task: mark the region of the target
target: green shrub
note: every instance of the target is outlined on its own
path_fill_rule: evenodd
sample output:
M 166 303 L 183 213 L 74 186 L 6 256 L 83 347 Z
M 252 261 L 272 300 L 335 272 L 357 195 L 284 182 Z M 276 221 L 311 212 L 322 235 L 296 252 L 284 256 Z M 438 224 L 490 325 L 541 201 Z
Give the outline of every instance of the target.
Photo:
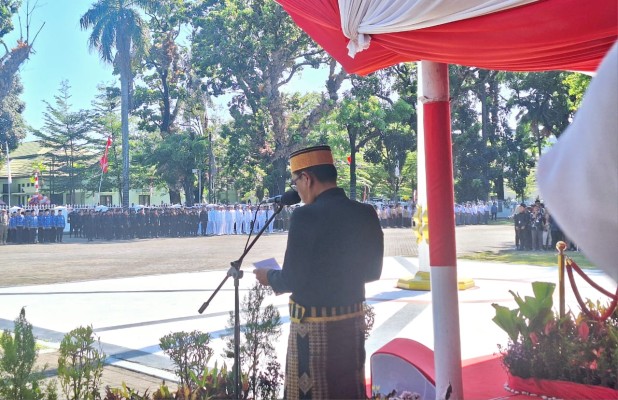
M 99 386 L 103 370 L 104 361 L 106 356 L 101 349 L 99 340 L 95 339 L 92 327 L 79 327 L 71 331 L 65 335 L 60 345 L 58 363 L 58 376 L 64 393 L 69 400 L 93 400 L 100 399 Z
M 518 377 L 569 381 L 577 383 L 604 386 L 618 390 L 618 309 L 606 321 L 599 321 L 590 318 L 583 312 L 576 316 L 571 311 L 562 318 L 552 310 L 552 295 L 555 287 L 554 283 L 537 282 L 533 284 L 534 297 L 526 296 L 524 300 L 518 295 L 511 292 L 520 307 L 511 310 L 493 303 L 496 313 L 493 321 L 509 334 L 509 342 L 505 348 L 498 346 L 503 356 L 503 363 L 511 375 Z M 594 315 L 602 315 L 606 308 L 599 303 L 594 304 L 588 301 L 588 307 Z
M 213 354 L 213 350 L 209 346 L 211 338 L 209 333 L 201 332 L 196 330 L 191 332 L 177 332 L 166 335 L 160 339 L 160 347 L 170 358 L 176 367 L 175 372 L 180 379 L 180 387 L 186 389 L 191 393 L 195 392 L 198 386 L 191 377 L 200 375 Z
M 138 393 L 140 392 L 127 386 L 124 381 L 121 388 L 112 388 L 109 386 L 106 387 L 106 395 L 104 400 L 151 400 L 151 396 L 149 395 L 147 390 L 142 394 Z
M 248 379 L 247 384 L 242 385 L 242 398 L 261 398 L 265 399 L 276 398 L 283 381 L 283 375 L 280 371 L 280 366 L 277 362 L 274 345 L 281 335 L 281 323 L 279 311 L 272 305 L 261 308 L 266 295 L 272 294 L 272 290 L 268 287 L 263 286 L 256 282 L 242 302 L 240 319 L 245 322 L 241 327 L 241 339 L 240 348 L 241 368 L 243 379 Z M 227 330 L 228 337 L 224 357 L 234 358 L 234 314 L 230 313 Z
M 40 381 L 42 378 L 42 372 L 34 370 L 34 364 L 38 355 L 34 336 L 32 330 L 32 325 L 27 321 L 24 308 L 22 308 L 18 317 L 14 322 L 14 331 L 12 335 L 9 331 L 4 331 L 0 339 L 0 398 L 4 399 L 21 400 L 36 400 L 45 398 L 44 394 L 40 386 Z

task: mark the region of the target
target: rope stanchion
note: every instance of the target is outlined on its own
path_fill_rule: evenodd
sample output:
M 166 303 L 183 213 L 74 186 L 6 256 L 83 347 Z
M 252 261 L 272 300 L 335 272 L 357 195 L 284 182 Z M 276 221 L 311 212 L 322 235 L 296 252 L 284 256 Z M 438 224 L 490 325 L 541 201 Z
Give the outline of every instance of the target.
M 565 281 L 564 277 L 565 265 L 565 256 L 564 252 L 566 248 L 566 242 L 560 241 L 556 244 L 556 248 L 559 252 L 558 258 L 559 264 L 559 313 L 561 320 L 565 315 Z
M 590 318 L 597 321 L 602 322 L 608 319 L 615 311 L 618 304 L 618 288 L 616 289 L 616 293 L 612 294 L 599 286 L 590 279 L 573 260 L 567 257 L 566 268 L 570 283 L 578 303 L 585 314 Z M 574 270 L 587 282 L 593 287 L 610 298 L 612 300 L 609 306 L 601 315 L 595 314 L 588 309 L 577 288 L 574 277 L 573 270 Z
M 571 267 L 589 284 L 594 288 L 602 293 L 608 297 L 612 298 L 615 295 L 601 287 L 593 281 L 585 273 L 572 259 L 567 256 L 566 259 L 567 265 Z

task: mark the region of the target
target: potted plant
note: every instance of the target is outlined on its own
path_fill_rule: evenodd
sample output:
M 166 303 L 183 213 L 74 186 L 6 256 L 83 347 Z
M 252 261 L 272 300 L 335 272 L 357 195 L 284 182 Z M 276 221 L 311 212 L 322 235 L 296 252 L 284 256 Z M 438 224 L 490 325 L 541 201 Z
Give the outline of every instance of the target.
M 609 398 L 618 399 L 618 312 L 616 311 L 604 321 L 594 320 L 581 311 L 576 317 L 572 311 L 561 317 L 552 310 L 555 284 L 546 282 L 533 282 L 532 287 L 534 296 L 522 296 L 510 291 L 519 307 L 512 309 L 496 304 L 492 304 L 496 311 L 493 321 L 509 335 L 509 341 L 505 347 L 499 346 L 503 363 L 509 375 L 508 389 L 519 393 L 567 399 Z M 588 301 L 588 306 L 593 313 L 603 314 L 605 307 Z

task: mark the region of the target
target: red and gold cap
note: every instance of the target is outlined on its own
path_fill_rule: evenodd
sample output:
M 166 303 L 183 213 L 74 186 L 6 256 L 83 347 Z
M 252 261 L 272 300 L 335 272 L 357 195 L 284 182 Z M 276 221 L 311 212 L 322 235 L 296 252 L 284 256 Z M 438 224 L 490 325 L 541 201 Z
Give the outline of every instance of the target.
M 320 165 L 334 165 L 334 162 L 330 146 L 322 145 L 320 146 L 315 146 L 296 151 L 290 155 L 290 165 L 292 173 L 309 167 Z

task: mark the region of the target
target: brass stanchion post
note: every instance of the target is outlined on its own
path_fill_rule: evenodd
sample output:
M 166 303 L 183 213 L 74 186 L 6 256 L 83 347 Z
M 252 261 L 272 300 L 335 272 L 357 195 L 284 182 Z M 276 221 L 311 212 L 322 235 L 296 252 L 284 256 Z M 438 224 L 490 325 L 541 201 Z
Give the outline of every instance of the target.
M 556 243 L 556 248 L 559 252 L 558 258 L 559 266 L 559 310 L 561 320 L 565 314 L 565 257 L 564 252 L 566 248 L 566 242 L 560 241 Z

